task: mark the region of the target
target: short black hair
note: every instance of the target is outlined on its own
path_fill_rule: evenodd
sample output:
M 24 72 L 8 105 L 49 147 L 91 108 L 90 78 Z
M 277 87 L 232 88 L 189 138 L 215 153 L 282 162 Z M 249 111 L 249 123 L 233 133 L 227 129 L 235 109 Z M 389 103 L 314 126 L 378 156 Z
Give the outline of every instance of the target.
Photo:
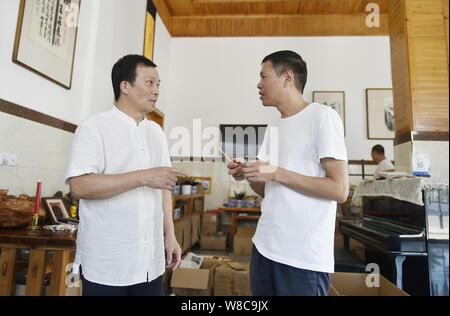
M 152 61 L 145 57 L 141 55 L 130 54 L 123 57 L 117 61 L 113 67 L 112 72 L 112 83 L 116 102 L 118 101 L 121 92 L 120 87 L 121 82 L 126 81 L 130 82 L 132 85 L 135 81 L 136 77 L 136 70 L 138 66 L 144 66 L 156 68 L 157 66 Z
M 295 85 L 298 90 L 303 93 L 307 80 L 307 65 L 300 55 L 292 51 L 286 50 L 273 53 L 267 56 L 263 59 L 262 64 L 268 61 L 271 61 L 276 72 L 279 77 L 288 70 L 293 71 L 295 80 Z
M 384 155 L 385 153 L 384 147 L 382 145 L 378 144 L 376 145 L 372 148 L 372 152 L 376 152 L 376 153 Z

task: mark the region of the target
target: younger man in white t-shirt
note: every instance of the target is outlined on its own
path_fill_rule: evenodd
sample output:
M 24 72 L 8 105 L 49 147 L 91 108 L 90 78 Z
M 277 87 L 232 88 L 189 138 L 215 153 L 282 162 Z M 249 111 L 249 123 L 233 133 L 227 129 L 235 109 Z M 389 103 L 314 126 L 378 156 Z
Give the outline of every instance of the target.
M 252 254 L 250 278 L 252 294 L 256 296 L 294 295 L 308 296 L 327 295 L 330 287 L 329 273 L 334 273 L 334 236 L 336 209 L 336 202 L 344 202 L 348 195 L 348 186 L 347 154 L 345 148 L 343 124 L 338 114 L 332 108 L 316 103 L 310 104 L 302 98 L 307 76 L 306 64 L 297 53 L 290 51 L 279 51 L 264 58 L 258 86 L 260 98 L 264 106 L 275 106 L 282 116 L 279 120 L 269 125 L 257 161 L 242 164 L 232 163 L 228 164 L 229 172 L 237 180 L 247 179 L 255 192 L 264 197 L 261 208 L 261 215 L 253 241 L 254 245 Z

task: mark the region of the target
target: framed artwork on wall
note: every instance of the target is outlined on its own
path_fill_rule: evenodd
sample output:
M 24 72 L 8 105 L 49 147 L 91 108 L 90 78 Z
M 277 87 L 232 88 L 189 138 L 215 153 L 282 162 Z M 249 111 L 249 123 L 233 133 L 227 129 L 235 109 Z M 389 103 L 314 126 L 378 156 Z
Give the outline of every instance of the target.
M 12 61 L 67 89 L 71 89 L 73 68 L 77 35 L 80 0 L 21 0 Z
M 195 177 L 191 177 L 197 182 L 201 184 L 203 189 L 203 193 L 207 194 L 211 193 L 212 182 L 212 178 L 210 177 L 199 177 L 193 176 Z
M 367 133 L 368 139 L 390 140 L 395 138 L 394 112 L 393 101 L 393 92 L 391 88 L 379 89 L 370 88 L 366 90 L 367 128 Z
M 346 131 L 345 108 L 345 91 L 313 91 L 313 102 L 315 102 L 329 106 L 337 111 L 342 120 L 344 128 L 344 136 Z

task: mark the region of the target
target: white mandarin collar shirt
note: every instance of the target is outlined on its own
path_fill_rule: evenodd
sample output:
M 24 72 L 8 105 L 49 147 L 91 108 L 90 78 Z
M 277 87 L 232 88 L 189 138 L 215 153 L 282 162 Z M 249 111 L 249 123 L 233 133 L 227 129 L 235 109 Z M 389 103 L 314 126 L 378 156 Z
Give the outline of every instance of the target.
M 163 229 L 162 191 L 146 187 L 140 187 L 110 198 L 98 200 L 80 200 L 79 213 L 80 218 L 75 263 L 75 272 L 81 264 L 83 276 L 89 281 L 109 286 L 126 286 L 151 281 L 165 272 L 165 257 Z M 146 119 L 137 124 L 134 119 L 113 106 L 110 110 L 93 116 L 84 121 L 77 129 L 74 137 L 65 178 L 67 183 L 69 178 L 91 173 L 102 174 L 119 174 L 163 166 L 171 166 L 168 148 L 164 132 L 159 125 Z

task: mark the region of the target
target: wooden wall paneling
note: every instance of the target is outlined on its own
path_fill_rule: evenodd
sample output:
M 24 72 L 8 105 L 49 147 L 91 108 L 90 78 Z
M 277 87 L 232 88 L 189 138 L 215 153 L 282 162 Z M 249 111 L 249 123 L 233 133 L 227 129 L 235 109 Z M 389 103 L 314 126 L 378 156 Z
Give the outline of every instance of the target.
M 389 14 L 389 22 L 390 42 L 393 91 L 395 118 L 396 139 L 397 138 L 412 131 L 412 119 L 409 71 L 409 58 L 407 32 L 406 26 L 405 5 L 404 0 L 390 1 Z
M 445 5 L 443 0 L 422 1 L 418 0 L 400 0 L 390 2 L 390 9 L 389 13 L 392 74 L 393 81 L 396 133 L 396 144 L 401 143 L 399 139 L 411 139 L 411 132 L 419 133 L 423 139 L 435 140 L 437 134 L 439 139 L 448 138 L 448 117 L 449 95 L 448 70 L 448 56 L 446 40 L 445 15 Z
M 443 2 L 443 14 L 444 18 L 445 36 L 446 41 L 447 59 L 447 67 L 449 63 L 449 0 L 442 0 Z
M 448 64 L 446 44 L 446 35 L 443 12 L 443 4 L 442 0 L 430 0 L 426 1 L 414 0 L 406 0 L 406 18 L 409 53 L 409 59 L 413 121 L 413 130 L 420 132 L 448 132 L 448 117 L 449 95 L 448 70 Z

